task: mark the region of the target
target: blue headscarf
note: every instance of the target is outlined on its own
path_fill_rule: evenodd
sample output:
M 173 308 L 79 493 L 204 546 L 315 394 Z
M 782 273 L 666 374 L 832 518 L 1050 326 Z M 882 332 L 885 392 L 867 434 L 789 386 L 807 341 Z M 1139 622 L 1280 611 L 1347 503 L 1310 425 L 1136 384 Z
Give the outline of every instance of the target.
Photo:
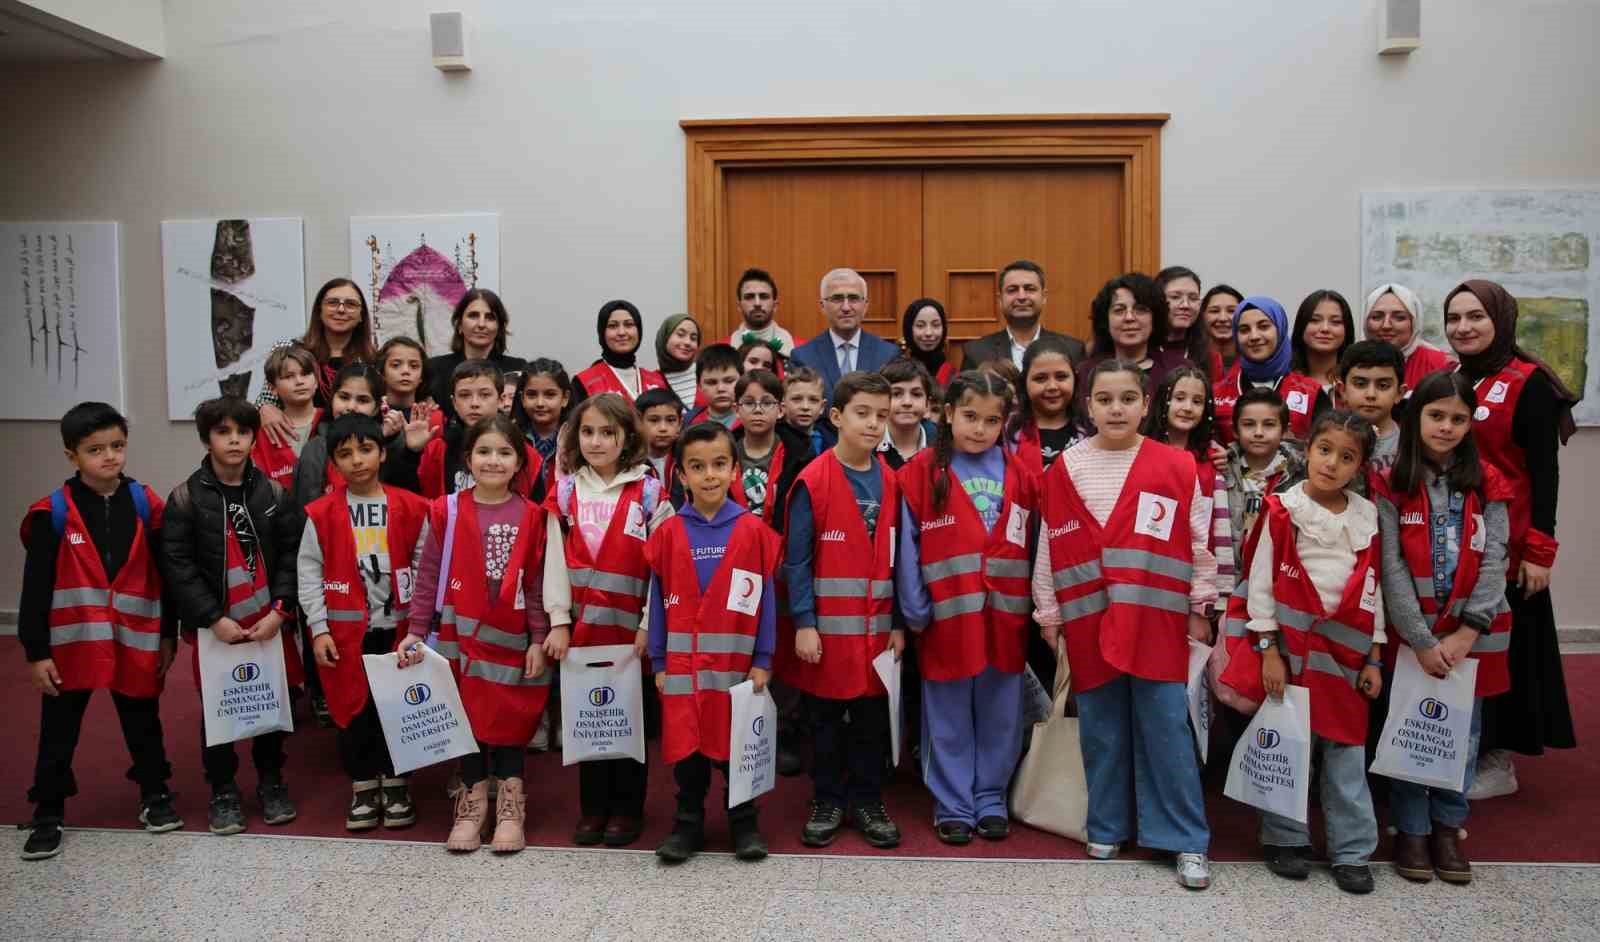
M 1274 382 L 1291 371 L 1291 348 L 1288 319 L 1284 308 L 1275 300 L 1266 296 L 1251 296 L 1244 299 L 1236 309 L 1233 320 L 1233 335 L 1236 348 L 1240 351 L 1237 361 L 1245 378 L 1253 382 Z M 1238 328 L 1241 317 L 1250 309 L 1256 309 L 1267 315 L 1276 327 L 1279 340 L 1277 347 L 1269 359 L 1263 362 L 1254 362 L 1244 355 L 1242 346 L 1238 344 Z

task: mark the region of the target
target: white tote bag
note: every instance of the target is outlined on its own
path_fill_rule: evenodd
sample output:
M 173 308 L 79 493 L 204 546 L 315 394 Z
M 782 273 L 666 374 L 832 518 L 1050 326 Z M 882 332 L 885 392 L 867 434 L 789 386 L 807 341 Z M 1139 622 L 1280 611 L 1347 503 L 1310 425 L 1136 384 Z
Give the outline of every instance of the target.
M 402 775 L 418 768 L 479 751 L 447 659 L 426 646 L 418 646 L 423 658 L 421 663 L 405 668 L 399 667 L 398 653 L 363 656 L 363 664 L 396 775 Z
M 1052 705 L 1051 692 L 1045 688 L 1031 667 L 1024 664 L 1023 679 L 1023 699 L 1022 716 L 1025 727 L 1030 727 L 1034 724 L 1042 722 L 1049 717 Z
M 641 666 L 631 645 L 571 647 L 560 668 L 563 733 L 562 744 L 563 766 L 586 761 L 628 758 L 644 763 L 645 747 Z
M 893 766 L 899 766 L 901 750 L 903 702 L 901 696 L 902 665 L 891 647 L 886 649 L 873 659 L 872 665 L 887 693 L 891 740 L 891 761 Z
M 214 746 L 277 731 L 293 732 L 293 722 L 288 695 L 282 639 L 276 636 L 268 640 L 228 644 L 217 639 L 209 629 L 201 629 L 196 632 L 206 745 Z
M 1303 823 L 1307 823 L 1307 811 L 1311 745 L 1309 691 L 1304 686 L 1286 686 L 1284 699 L 1266 698 L 1240 740 L 1232 757 L 1225 788 L 1225 795 L 1241 802 Z
M 1462 792 L 1466 773 L 1478 662 L 1470 658 L 1456 665 L 1444 679 L 1426 674 L 1409 645 L 1401 645 L 1390 692 L 1390 708 L 1370 771 L 1387 777 Z
M 1207 666 L 1213 648 L 1191 638 L 1189 644 L 1187 695 L 1189 716 L 1196 741 L 1201 765 L 1205 764 L 1208 758 L 1210 732 L 1213 712 Z
M 732 808 L 774 789 L 776 781 L 776 748 L 777 708 L 769 688 L 756 694 L 751 681 L 746 680 L 730 688 L 730 722 L 729 767 L 727 779 L 728 807 Z
M 1081 746 L 1079 718 L 1066 716 L 1071 676 L 1063 642 L 1058 645 L 1055 690 L 1051 711 L 1045 720 L 1033 725 L 1029 746 L 1014 776 L 1010 799 L 1011 816 L 1029 826 L 1085 843 L 1088 801 L 1086 779 Z

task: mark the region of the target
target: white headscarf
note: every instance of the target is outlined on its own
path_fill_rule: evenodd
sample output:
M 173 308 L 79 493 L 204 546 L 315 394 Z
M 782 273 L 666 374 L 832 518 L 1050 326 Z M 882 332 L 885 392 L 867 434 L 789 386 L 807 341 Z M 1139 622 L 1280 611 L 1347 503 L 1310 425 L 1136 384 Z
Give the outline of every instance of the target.
M 1356 330 L 1358 339 L 1365 339 L 1365 324 L 1368 314 L 1381 297 L 1386 294 L 1392 294 L 1397 297 L 1412 316 L 1414 327 L 1411 340 L 1400 352 L 1407 361 L 1419 347 L 1439 349 L 1423 339 L 1422 313 L 1420 300 L 1414 292 L 1405 286 L 1397 284 L 1384 284 L 1368 295 L 1362 314 L 1356 321 Z

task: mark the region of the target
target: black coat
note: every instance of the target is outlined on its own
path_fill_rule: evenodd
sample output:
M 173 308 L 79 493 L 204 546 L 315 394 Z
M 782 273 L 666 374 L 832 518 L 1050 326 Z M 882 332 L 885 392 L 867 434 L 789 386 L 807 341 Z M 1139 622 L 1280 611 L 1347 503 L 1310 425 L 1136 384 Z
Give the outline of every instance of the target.
M 159 565 L 169 596 L 176 605 L 181 624 L 186 629 L 208 628 L 226 613 L 227 524 L 224 498 L 208 456 L 197 471 L 171 492 L 166 503 Z M 246 508 L 254 526 L 271 597 L 292 611 L 298 598 L 296 565 L 304 518 L 288 492 L 248 463 L 243 480 Z

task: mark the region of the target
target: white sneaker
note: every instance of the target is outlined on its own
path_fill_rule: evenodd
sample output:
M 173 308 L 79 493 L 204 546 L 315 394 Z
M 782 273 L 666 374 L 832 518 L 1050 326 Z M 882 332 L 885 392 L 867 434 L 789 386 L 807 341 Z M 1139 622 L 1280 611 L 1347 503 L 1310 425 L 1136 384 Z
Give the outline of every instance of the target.
M 1207 889 L 1210 884 L 1209 862 L 1205 854 L 1195 853 L 1178 853 L 1176 861 L 1177 879 L 1180 885 L 1190 889 Z
M 1515 794 L 1519 788 L 1510 752 L 1506 750 L 1493 750 L 1481 757 L 1475 769 L 1474 781 L 1466 796 L 1470 802 Z
M 1101 860 L 1108 860 L 1115 859 L 1120 853 L 1121 843 L 1107 843 L 1087 842 L 1086 847 L 1087 854 L 1091 858 Z

